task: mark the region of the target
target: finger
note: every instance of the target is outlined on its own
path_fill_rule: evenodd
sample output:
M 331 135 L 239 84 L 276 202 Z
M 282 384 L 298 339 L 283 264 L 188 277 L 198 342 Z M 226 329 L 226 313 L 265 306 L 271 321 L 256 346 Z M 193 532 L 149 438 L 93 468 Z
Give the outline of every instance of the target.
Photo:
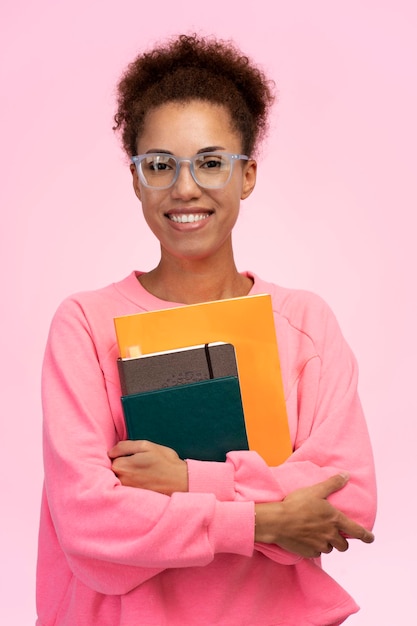
M 345 537 L 341 536 L 343 535 L 338 534 L 335 538 L 332 539 L 332 544 L 334 548 L 340 552 L 344 552 L 348 550 L 349 546 L 349 544 Z
M 374 542 L 375 538 L 374 534 L 371 532 L 365 529 L 363 529 L 363 533 L 362 536 L 356 537 L 365 543 L 369 544 Z
M 321 552 L 324 553 L 328 554 L 332 551 L 335 546 L 334 546 L 330 543 L 328 543 L 327 546 L 324 547 Z
M 175 450 L 165 445 L 149 441 L 147 441 L 143 440 L 142 443 L 145 449 L 146 446 L 146 451 L 152 451 L 156 453 L 168 453 L 168 454 L 172 453 L 176 454 Z
M 108 455 L 110 459 L 116 458 L 122 456 L 127 456 L 135 454 L 140 452 L 144 452 L 148 450 L 149 446 L 149 442 L 145 440 L 127 440 L 123 441 L 119 441 L 113 448 L 108 451 Z
M 313 484 L 311 488 L 313 491 L 315 496 L 319 498 L 326 499 L 328 496 L 344 487 L 349 479 L 349 474 L 345 473 L 340 473 L 342 474 L 337 474 L 319 483 Z
M 344 515 L 341 522 L 339 525 L 339 532 L 348 537 L 358 539 L 364 542 L 369 544 L 373 542 L 375 538 L 372 532 L 369 531 L 349 518 Z
M 308 554 L 308 558 L 320 558 L 322 553 L 323 552 L 318 551 L 314 551 Z
M 118 475 L 125 470 L 124 463 L 124 458 L 122 457 L 116 457 L 116 458 L 112 460 L 111 467 L 111 468 L 113 472 L 116 476 L 120 476 Z

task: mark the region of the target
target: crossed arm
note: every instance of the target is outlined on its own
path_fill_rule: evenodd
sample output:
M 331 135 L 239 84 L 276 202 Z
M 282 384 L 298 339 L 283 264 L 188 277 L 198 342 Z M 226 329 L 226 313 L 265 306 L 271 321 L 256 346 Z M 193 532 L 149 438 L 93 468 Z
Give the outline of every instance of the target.
M 375 537 L 372 533 L 340 511 L 327 500 L 330 495 L 344 488 L 350 477 L 344 473 L 334 475 L 323 481 L 310 486 L 294 490 L 280 501 L 255 503 L 256 520 L 254 530 L 254 541 L 269 544 L 275 544 L 288 551 L 306 558 L 318 557 L 322 553 L 329 553 L 334 548 L 340 551 L 348 550 L 347 537 L 359 539 L 365 543 L 372 543 Z M 148 441 L 129 441 L 121 441 L 109 451 L 113 471 L 123 485 L 150 490 L 167 495 L 177 492 L 188 492 L 188 470 L 186 461 L 181 460 L 174 450 Z

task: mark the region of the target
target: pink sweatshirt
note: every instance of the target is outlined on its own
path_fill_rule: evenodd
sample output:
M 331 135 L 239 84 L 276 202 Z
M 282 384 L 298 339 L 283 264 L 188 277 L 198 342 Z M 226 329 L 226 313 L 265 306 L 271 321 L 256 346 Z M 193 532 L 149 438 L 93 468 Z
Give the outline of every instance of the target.
M 167 496 L 151 491 L 122 486 L 111 469 L 107 451 L 126 434 L 120 399 L 121 394 L 116 363 L 117 351 L 113 321 L 115 316 L 175 306 L 144 291 L 134 272 L 125 279 L 100 290 L 78 294 L 63 301 L 53 320 L 44 361 L 43 381 L 45 481 L 40 526 L 37 588 L 38 626 L 298 626 L 338 624 L 359 608 L 347 593 L 322 570 L 319 559 L 303 559 L 274 545 L 254 544 L 254 503 L 281 500 L 294 489 L 321 481 L 342 470 L 350 471 L 351 479 L 342 490 L 332 495 L 329 501 L 368 529 L 373 525 L 376 499 L 373 460 L 367 431 L 357 393 L 357 366 L 331 311 L 321 299 L 311 293 L 284 289 L 256 278 L 251 293 L 271 293 L 294 453 L 282 466 L 269 468 L 254 451 L 230 452 L 225 463 L 188 460 L 189 492 Z

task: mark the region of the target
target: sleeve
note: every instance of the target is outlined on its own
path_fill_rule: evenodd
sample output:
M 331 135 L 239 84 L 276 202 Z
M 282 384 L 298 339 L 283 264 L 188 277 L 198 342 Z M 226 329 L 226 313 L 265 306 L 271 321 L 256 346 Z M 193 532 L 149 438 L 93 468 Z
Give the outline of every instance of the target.
M 227 461 L 210 471 L 197 461 L 188 461 L 190 490 L 215 493 L 218 499 L 259 502 L 280 501 L 296 489 L 314 484 L 342 471 L 350 473 L 350 479 L 344 488 L 328 497 L 330 502 L 348 516 L 368 529 L 373 527 L 376 509 L 376 490 L 373 457 L 368 433 L 357 391 L 358 372 L 356 362 L 341 333 L 335 318 L 327 306 L 323 305 L 319 313 L 321 332 L 315 343 L 314 355 L 309 358 L 301 370 L 288 398 L 289 412 L 295 413 L 296 427 L 294 451 L 287 461 L 277 467 L 269 467 L 257 453 L 250 451 L 232 452 L 228 454 Z M 280 562 L 289 562 L 289 554 L 274 550 L 268 549 L 271 557 Z
M 169 497 L 150 491 L 123 486 L 113 473 L 107 452 L 116 442 L 115 427 L 108 400 L 104 378 L 88 322 L 79 303 L 69 299 L 62 304 L 52 322 L 44 360 L 42 390 L 44 417 L 44 449 L 45 487 L 51 522 L 70 568 L 83 583 L 103 594 L 124 594 L 164 569 L 204 565 L 210 563 L 216 553 L 233 553 L 249 556 L 253 554 L 254 505 L 248 501 L 221 502 L 211 493 L 177 493 Z

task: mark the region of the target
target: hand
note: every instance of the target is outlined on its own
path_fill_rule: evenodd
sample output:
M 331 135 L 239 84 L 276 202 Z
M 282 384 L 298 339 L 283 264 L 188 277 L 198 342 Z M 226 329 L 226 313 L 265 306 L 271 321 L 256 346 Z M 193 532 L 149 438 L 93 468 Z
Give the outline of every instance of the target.
M 374 539 L 373 534 L 349 518 L 329 503 L 326 498 L 334 492 L 344 487 L 348 479 L 348 476 L 336 475 L 324 481 L 307 488 L 299 489 L 291 493 L 281 502 L 259 504 L 255 505 L 256 516 L 255 541 L 267 543 L 275 543 L 287 550 L 307 558 L 318 557 L 322 553 L 330 553 L 334 547 L 340 551 L 345 551 L 349 548 L 345 536 L 359 539 L 366 543 L 372 543 Z
M 167 495 L 180 491 L 188 492 L 188 471 L 186 462 L 180 459 L 177 453 L 171 448 L 143 440 L 128 440 L 119 442 L 107 453 L 112 461 L 112 469 L 123 485 L 151 490 Z

